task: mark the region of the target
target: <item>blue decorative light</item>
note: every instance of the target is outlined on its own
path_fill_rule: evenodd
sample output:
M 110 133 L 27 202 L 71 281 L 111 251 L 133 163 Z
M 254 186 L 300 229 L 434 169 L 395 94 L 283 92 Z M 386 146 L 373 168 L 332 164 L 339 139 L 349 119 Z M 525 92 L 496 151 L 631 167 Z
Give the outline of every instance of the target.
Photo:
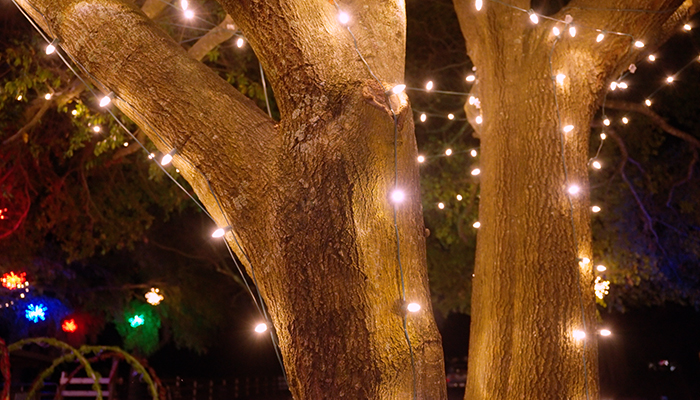
M 46 311 L 48 311 L 47 307 L 40 303 L 41 304 L 35 305 L 33 304 L 29 304 L 25 312 L 25 317 L 34 323 L 36 323 L 40 320 L 45 321 L 46 317 Z
M 129 322 L 132 328 L 135 328 L 144 324 L 144 317 L 141 315 L 135 315 L 127 320 L 129 321 Z

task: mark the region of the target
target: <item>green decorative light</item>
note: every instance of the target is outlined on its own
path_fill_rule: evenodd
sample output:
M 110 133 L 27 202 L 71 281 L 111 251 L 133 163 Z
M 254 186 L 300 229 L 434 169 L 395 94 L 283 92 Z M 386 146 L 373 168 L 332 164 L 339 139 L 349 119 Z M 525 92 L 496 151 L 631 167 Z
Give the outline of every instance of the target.
M 127 320 L 129 321 L 129 322 L 132 328 L 135 328 L 140 326 L 144 324 L 145 321 L 143 315 L 135 315 Z

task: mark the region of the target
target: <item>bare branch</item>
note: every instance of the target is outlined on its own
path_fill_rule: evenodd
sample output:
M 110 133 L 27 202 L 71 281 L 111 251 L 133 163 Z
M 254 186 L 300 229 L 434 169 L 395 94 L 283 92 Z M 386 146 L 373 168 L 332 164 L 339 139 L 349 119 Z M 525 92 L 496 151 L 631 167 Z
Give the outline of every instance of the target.
M 671 208 L 672 197 L 675 189 L 680 186 L 688 182 L 692 179 L 694 171 L 695 166 L 698 161 L 698 152 L 697 148 L 693 148 L 693 158 L 689 164 L 687 172 L 685 178 L 675 183 L 670 190 L 667 200 L 666 205 L 669 208 Z

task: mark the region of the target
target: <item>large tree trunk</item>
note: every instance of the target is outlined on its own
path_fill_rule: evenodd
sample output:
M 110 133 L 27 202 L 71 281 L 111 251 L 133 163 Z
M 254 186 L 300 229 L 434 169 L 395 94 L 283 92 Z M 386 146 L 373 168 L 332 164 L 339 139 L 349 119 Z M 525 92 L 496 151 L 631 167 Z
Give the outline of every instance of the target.
M 181 48 L 155 27 L 138 9 L 115 0 L 75 1 L 32 0 L 32 6 L 19 2 L 51 35 L 61 37 L 61 47 L 118 97 L 114 103 L 140 125 L 163 153 L 178 150 L 173 161 L 220 226 L 234 228 L 225 237 L 255 277 L 274 323 L 292 393 L 296 399 L 411 399 L 444 399 L 446 394 L 440 337 L 433 319 L 427 284 L 424 237 L 411 109 L 404 94 L 391 96 L 397 116 L 397 134 L 384 90 L 403 81 L 405 19 L 402 1 L 391 1 L 366 7 L 358 1 L 349 9 L 362 51 L 382 83 L 373 79 L 356 53 L 349 33 L 337 20 L 335 6 L 325 1 L 235 1 L 223 3 L 244 32 L 267 71 L 283 117 L 278 125 L 206 67 L 188 57 Z M 398 184 L 406 193 L 407 200 L 395 209 L 390 200 L 396 167 Z M 422 304 L 420 313 L 406 315 L 402 285 L 408 300 Z
M 597 27 L 630 33 L 635 38 L 657 46 L 689 11 L 690 1 L 676 13 L 615 13 L 603 8 L 649 9 L 649 1 L 622 1 L 598 6 L 595 1 L 570 1 L 569 10 L 553 16 L 561 21 L 568 12 L 580 28 L 575 40 L 567 35 L 565 24 L 545 20 L 536 26 L 531 24 L 527 13 L 498 3 L 485 1 L 482 11 L 476 11 L 473 1 L 454 0 L 471 59 L 477 68 L 477 83 L 473 94 L 480 99 L 480 109 L 466 105 L 467 115 L 481 114 L 484 123 L 473 125 L 481 140 L 481 192 L 479 216 L 480 224 L 472 299 L 472 317 L 466 399 L 598 399 L 597 339 L 592 262 L 583 263 L 583 259 L 592 260 L 589 193 L 587 171 L 590 125 L 609 81 L 643 54 L 633 49 L 629 36 L 608 36 L 604 42 L 596 44 L 597 32 L 580 26 Z M 652 9 L 668 9 L 679 6 L 682 1 L 655 1 Z M 514 5 L 526 10 L 530 7 L 528 1 L 513 1 Z M 570 196 L 567 189 L 572 185 L 580 186 L 581 192 Z M 556 23 L 563 33 L 560 39 L 551 32 Z M 566 76 L 562 84 L 556 84 L 554 78 L 558 73 Z M 574 338 L 574 331 L 585 331 L 585 340 Z M 573 130 L 566 132 L 561 128 L 572 124 Z

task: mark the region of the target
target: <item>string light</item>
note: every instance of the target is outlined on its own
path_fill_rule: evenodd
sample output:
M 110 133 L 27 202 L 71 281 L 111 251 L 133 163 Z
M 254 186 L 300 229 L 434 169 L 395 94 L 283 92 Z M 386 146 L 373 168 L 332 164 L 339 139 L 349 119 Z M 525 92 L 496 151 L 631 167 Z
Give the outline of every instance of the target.
M 594 286 L 595 296 L 602 300 L 608 293 L 609 291 L 610 282 L 606 280 L 604 280 L 599 276 L 595 278 Z
M 189 6 L 189 4 L 188 0 L 181 0 L 180 3 L 182 10 L 187 10 Z
M 145 319 L 143 315 L 135 315 L 131 317 L 127 320 L 132 328 L 136 328 L 145 324 Z
M 3 274 L 1 280 L 3 286 L 9 290 L 13 290 L 18 289 L 23 287 L 26 282 L 26 273 L 22 272 L 16 275 L 12 270 L 10 272 Z
M 652 104 L 651 100 L 650 99 L 646 99 L 645 101 L 645 105 L 647 106 L 651 106 Z
M 576 36 L 577 31 L 575 26 L 571 25 L 568 30 L 569 34 L 572 38 Z
M 78 113 L 77 109 L 73 109 L 71 112 L 71 113 L 73 116 L 77 116 L 78 114 Z
M 472 226 L 476 229 L 479 229 L 481 225 L 479 221 L 475 221 L 477 222 L 474 222 Z
M 478 154 L 476 150 L 474 149 L 473 148 L 470 152 L 470 155 L 473 157 L 477 157 Z
M 605 133 L 601 133 L 600 135 L 600 139 L 603 140 L 604 140 L 608 137 L 607 136 Z M 608 121 L 606 125 L 609 125 L 610 124 L 609 120 L 605 119 Z
M 64 320 L 61 327 L 64 332 L 72 333 L 76 331 L 78 327 L 76 322 L 75 319 L 69 319 L 71 320 L 65 319 L 67 320 Z
M 394 203 L 400 203 L 404 201 L 405 199 L 405 194 L 402 190 L 396 189 L 391 193 L 391 198 Z
M 600 272 L 603 272 L 607 270 L 607 268 L 603 265 L 602 264 L 597 266 L 596 265 L 596 270 Z
M 404 84 L 399 84 L 392 87 L 391 92 L 391 93 L 395 95 L 400 93 L 404 91 L 406 89 L 406 85 Z
M 449 120 L 453 120 L 455 118 L 454 114 L 450 113 L 449 115 L 448 113 L 448 118 Z
M 423 112 L 420 116 L 420 120 L 421 122 L 425 122 L 427 119 L 427 115 L 424 113 Z
M 476 176 L 480 174 L 480 172 L 481 172 L 479 168 L 476 168 L 472 170 L 471 173 L 472 176 Z
M 623 89 L 623 90 L 628 88 L 628 86 L 626 82 L 619 82 L 618 85 L 619 88 Z
M 236 41 L 236 45 L 238 48 L 242 48 L 244 46 L 245 42 L 243 38 L 239 37 Z
M 629 120 L 627 117 L 623 117 L 621 120 L 623 124 L 628 124 Z
M 573 131 L 574 127 L 573 125 L 567 125 L 562 128 L 562 129 L 564 133 L 568 133 L 572 131 Z
M 21 101 L 23 97 L 21 94 L 19 95 L 18 95 L 16 99 L 18 100 L 16 101 Z
M 601 208 L 599 206 L 595 205 L 591 207 L 591 211 L 594 213 L 597 213 L 601 211 Z
M 426 84 L 426 89 L 427 91 L 431 91 L 432 90 L 434 85 L 433 86 L 433 81 L 428 81 Z
M 414 313 L 420 311 L 421 307 L 420 304 L 414 302 L 410 302 L 406 307 L 407 311 Z
M 590 263 L 590 259 L 587 257 L 582 257 L 580 260 L 581 267 L 582 266 L 584 266 Z
M 538 24 L 539 23 L 539 19 L 537 15 L 534 11 L 535 10 L 529 9 L 528 12 L 530 21 L 534 24 Z
M 602 164 L 598 161 L 597 160 L 592 162 L 592 167 L 596 169 L 600 169 L 602 168 Z
M 607 118 L 606 117 L 603 121 L 603 123 L 605 126 L 609 126 L 610 124 L 610 120 Z
M 446 156 L 450 156 L 453 152 L 452 149 L 449 148 L 445 150 L 445 154 Z
M 610 336 L 612 332 L 610 330 L 606 329 L 601 329 L 599 332 L 601 336 L 606 336 L 604 337 Z
M 100 107 L 104 107 L 108 106 L 111 102 L 114 96 L 115 96 L 114 92 L 110 92 L 100 100 L 99 105 Z
M 569 187 L 567 190 L 569 194 L 574 195 L 578 194 L 580 192 L 580 188 L 579 186 L 574 184 L 574 185 L 569 186 Z
M 175 148 L 168 153 L 163 156 L 160 163 L 161 163 L 162 166 L 165 166 L 171 163 L 174 155 L 176 151 Z
M 439 209 L 443 209 L 445 208 L 445 204 L 441 202 L 439 202 L 437 206 L 438 206 Z
M 257 333 L 263 333 L 267 331 L 268 327 L 266 323 L 260 323 L 255 326 L 254 331 Z
M 639 41 L 635 41 L 634 45 L 636 48 L 640 48 L 640 49 L 645 47 L 645 44 L 641 41 L 637 40 Z
M 462 201 L 463 198 L 461 194 L 457 194 L 456 197 L 456 198 L 458 201 Z
M 596 42 L 600 43 L 605 38 L 605 34 L 603 33 L 599 33 L 596 38 Z
M 211 234 L 212 238 L 219 238 L 223 237 L 226 233 L 232 229 L 230 226 L 225 226 L 227 227 L 217 229 Z
M 469 75 L 465 78 L 467 82 L 474 82 L 476 79 L 475 75 L 471 74 Z
M 123 145 L 124 147 L 128 147 L 129 145 L 129 143 L 128 142 L 124 142 Z
M 610 86 L 610 90 L 613 91 L 617 89 L 617 82 L 613 82 L 615 81 L 611 82 Z
M 195 15 L 194 12 L 194 11 L 188 9 L 184 11 L 184 17 L 187 19 L 193 19 Z
M 350 15 L 345 12 L 340 12 L 338 15 L 338 19 L 341 24 L 343 25 L 347 25 L 350 21 Z
M 425 157 L 423 155 L 419 155 L 417 158 L 417 162 L 420 163 L 426 162 L 425 161 Z
M 656 60 L 656 56 L 654 54 L 650 54 L 648 57 L 648 59 L 650 62 L 654 62 Z
M 101 131 L 101 127 L 99 125 L 95 125 L 96 126 L 93 126 L 92 130 L 94 131 L 92 132 L 99 133 Z
M 675 78 L 672 76 L 668 76 L 666 79 L 667 83 L 669 83 L 669 84 L 673 82 L 674 82 Z
M 585 339 L 586 335 L 585 332 L 584 332 L 580 330 L 574 330 L 572 333 L 574 338 L 578 340 L 582 340 Z
M 556 82 L 560 85 L 563 85 L 564 81 L 566 77 L 566 75 L 562 73 L 558 74 L 557 74 L 555 78 Z
M 46 93 L 44 97 L 46 101 L 47 100 L 50 100 L 52 98 L 52 94 L 50 93 Z
M 47 307 L 40 303 L 36 305 L 32 303 L 28 305 L 25 311 L 25 318 L 30 321 L 37 324 L 39 320 L 45 321 L 46 317 L 46 313 L 49 309 Z
M 559 37 L 561 33 L 558 27 L 554 26 L 556 27 L 553 27 L 552 32 L 554 35 L 555 36 Z
M 155 306 L 159 305 L 160 303 L 164 298 L 159 292 L 159 288 L 151 288 L 149 292 L 148 292 L 144 295 L 145 297 L 147 302 L 152 305 Z
M 683 28 L 686 31 L 690 31 L 692 30 L 692 26 L 689 24 L 685 24 L 684 23 Z
M 483 5 L 483 1 L 481 0 L 475 0 L 475 7 L 477 11 L 480 11 L 482 9 Z
M 56 38 L 48 45 L 47 46 L 45 50 L 46 54 L 49 55 L 55 52 L 57 47 L 59 43 L 59 39 L 57 38 Z
M 480 115 L 479 115 L 475 117 L 475 123 L 479 125 L 482 124 L 483 121 L 483 117 Z

